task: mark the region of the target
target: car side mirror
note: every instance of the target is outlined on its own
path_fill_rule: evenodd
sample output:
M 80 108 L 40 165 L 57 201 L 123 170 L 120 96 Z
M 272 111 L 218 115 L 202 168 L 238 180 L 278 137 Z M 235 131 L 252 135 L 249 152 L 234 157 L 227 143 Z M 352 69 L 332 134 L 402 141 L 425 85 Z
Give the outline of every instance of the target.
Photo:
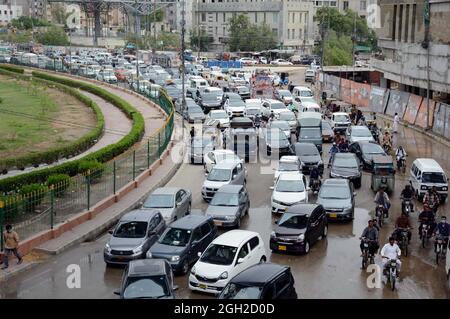
M 112 235 L 113 234 L 113 230 L 108 230 L 108 233 Z
M 308 187 L 307 186 L 306 191 L 310 191 L 311 189 L 312 188 Z
M 235 264 L 240 264 L 244 262 L 244 258 L 238 258 L 237 263 Z
M 199 257 L 201 257 L 202 253 L 203 252 L 198 252 L 197 255 Z
M 149 230 L 148 233 L 149 237 L 150 236 L 156 235 L 156 231 L 152 230 Z
M 269 188 L 270 190 L 274 190 L 274 186 L 270 186 Z
M 232 180 L 233 178 L 233 180 L 237 178 L 237 175 L 233 175 Z
M 113 291 L 114 294 L 120 296 L 120 291 L 118 290 Z
M 353 196 L 357 196 L 357 193 L 355 192 L 353 192 Z

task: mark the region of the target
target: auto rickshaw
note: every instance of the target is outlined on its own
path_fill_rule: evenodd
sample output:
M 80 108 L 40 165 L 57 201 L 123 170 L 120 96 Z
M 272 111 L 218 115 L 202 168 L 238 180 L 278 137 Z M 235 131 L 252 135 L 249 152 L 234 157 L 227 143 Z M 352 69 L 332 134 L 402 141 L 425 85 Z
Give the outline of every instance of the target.
M 395 187 L 395 174 L 394 163 L 392 157 L 387 155 L 381 155 L 379 156 L 374 156 L 372 160 L 373 162 L 373 167 L 371 179 L 371 189 L 376 192 L 381 188 L 384 188 L 387 193 L 393 192 Z

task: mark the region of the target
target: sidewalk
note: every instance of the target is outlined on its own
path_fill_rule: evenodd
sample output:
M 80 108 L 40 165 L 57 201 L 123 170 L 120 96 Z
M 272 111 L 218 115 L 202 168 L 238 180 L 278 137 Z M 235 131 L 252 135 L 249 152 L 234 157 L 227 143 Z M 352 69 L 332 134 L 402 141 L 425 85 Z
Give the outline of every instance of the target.
M 170 153 L 174 149 L 179 150 L 178 145 L 174 144 L 166 150 L 160 161 L 154 164 L 149 170 L 142 173 L 136 178 L 136 182 L 130 184 L 121 189 L 115 197 L 116 202 L 96 213 L 94 217 L 66 231 L 59 236 L 43 243 L 34 249 L 32 253 L 24 256 L 24 261 L 21 265 L 17 265 L 14 258 L 10 258 L 10 265 L 8 269 L 0 271 L 0 282 L 6 280 L 19 273 L 26 271 L 45 260 L 51 255 L 56 255 L 72 247 L 85 241 L 94 239 L 114 226 L 121 216 L 133 209 L 139 207 L 139 203 L 143 201 L 153 190 L 166 184 L 173 176 L 183 162 L 176 163 L 172 161 Z M 105 199 L 105 201 L 98 204 L 99 208 L 110 199 Z M 177 126 L 180 122 L 180 118 L 176 116 Z M 97 209 L 93 208 L 91 212 L 87 212 L 79 214 L 92 213 Z M 121 192 L 126 192 L 122 197 Z

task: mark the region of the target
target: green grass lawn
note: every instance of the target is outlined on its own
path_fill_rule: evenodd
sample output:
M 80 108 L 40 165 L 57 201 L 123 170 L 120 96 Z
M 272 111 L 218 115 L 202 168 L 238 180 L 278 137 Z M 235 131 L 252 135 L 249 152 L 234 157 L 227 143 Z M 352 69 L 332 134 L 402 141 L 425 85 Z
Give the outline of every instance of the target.
M 49 88 L 42 86 L 34 86 L 29 83 L 8 78 L 2 77 L 0 80 L 0 97 L 2 101 L 0 104 L 0 158 L 13 157 L 41 151 L 56 146 L 67 141 L 58 134 L 51 119 L 60 119 L 60 108 L 53 97 L 46 92 Z M 8 111 L 17 112 L 17 114 L 8 114 Z M 64 98 L 63 93 L 60 98 Z M 64 101 L 58 101 L 59 104 Z

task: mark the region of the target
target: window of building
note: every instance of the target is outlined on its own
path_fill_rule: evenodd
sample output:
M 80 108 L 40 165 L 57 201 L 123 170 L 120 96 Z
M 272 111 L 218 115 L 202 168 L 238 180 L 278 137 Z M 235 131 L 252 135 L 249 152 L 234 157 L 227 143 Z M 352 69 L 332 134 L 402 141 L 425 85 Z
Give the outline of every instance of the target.
M 202 13 L 201 16 L 201 20 L 202 22 L 206 22 L 206 13 Z
M 413 4 L 412 10 L 411 23 L 411 42 L 414 43 L 415 41 L 415 37 L 416 19 L 416 4 Z
M 215 30 L 215 34 L 217 37 L 218 33 L 218 28 L 216 25 Z
M 343 4 L 343 10 L 348 10 L 349 8 L 349 2 L 348 1 L 344 1 Z
M 392 23 L 391 37 L 393 41 L 395 41 L 396 31 L 397 12 L 397 5 L 394 5 L 394 9 Z
M 278 13 L 273 13 L 273 23 L 278 23 Z
M 405 30 L 404 41 L 407 42 L 408 42 L 408 38 L 409 24 L 410 6 L 409 4 L 406 4 L 405 11 Z
M 290 29 L 286 30 L 288 31 L 288 39 L 290 39 L 290 34 L 291 36 Z
M 360 3 L 360 9 L 361 11 L 365 11 L 366 9 L 366 0 L 361 0 Z
M 218 13 L 217 11 L 215 16 L 216 20 L 214 21 L 218 22 Z
M 272 32 L 277 36 L 278 36 L 278 29 L 276 28 L 272 28 Z
M 226 22 L 226 14 L 227 13 L 223 12 L 223 22 Z
M 266 12 L 264 12 L 263 15 L 263 20 L 265 24 L 266 22 Z
M 258 23 L 258 12 L 255 12 L 255 23 Z
M 226 35 L 226 27 L 223 27 L 223 35 Z
M 402 42 L 402 36 L 403 18 L 403 13 L 404 5 L 400 5 L 399 8 L 399 15 L 398 22 L 399 20 L 398 27 L 398 41 Z
M 337 2 L 335 1 L 330 1 L 330 6 L 335 7 L 337 6 Z
M 293 39 L 297 38 L 295 36 L 295 29 L 292 29 L 292 39 Z

